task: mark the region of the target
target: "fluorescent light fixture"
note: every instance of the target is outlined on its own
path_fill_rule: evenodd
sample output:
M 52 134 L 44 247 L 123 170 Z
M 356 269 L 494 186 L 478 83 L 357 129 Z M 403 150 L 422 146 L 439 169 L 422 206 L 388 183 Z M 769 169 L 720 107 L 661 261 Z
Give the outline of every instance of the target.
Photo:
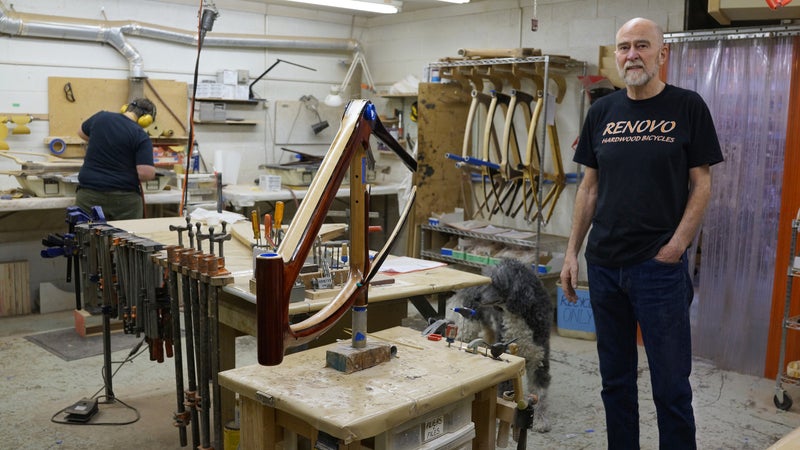
M 365 57 L 361 51 L 356 51 L 354 55 L 353 60 L 343 81 L 340 86 L 332 86 L 331 91 L 325 98 L 324 103 L 329 106 L 334 107 L 341 106 L 344 101 L 341 94 L 346 91 L 357 65 L 361 64 L 363 70 L 362 73 L 367 82 L 366 89 L 370 90 L 374 92 L 375 86 L 370 72 L 367 65 Z M 358 84 L 361 88 L 361 83 Z
M 470 2 L 470 0 L 437 0 L 439 1 L 449 3 L 461 4 L 465 4 Z
M 356 10 L 385 14 L 391 14 L 398 13 L 402 4 L 401 2 L 393 0 L 373 2 L 366 0 L 288 0 L 292 2 L 301 3 Z

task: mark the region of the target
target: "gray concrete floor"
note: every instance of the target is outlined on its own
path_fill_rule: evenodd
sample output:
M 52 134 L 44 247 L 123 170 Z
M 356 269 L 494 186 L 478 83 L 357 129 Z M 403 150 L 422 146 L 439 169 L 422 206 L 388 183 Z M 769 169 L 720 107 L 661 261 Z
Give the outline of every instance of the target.
M 97 356 L 67 363 L 23 338 L 29 334 L 73 326 L 71 312 L 0 319 L 0 441 L 5 449 L 180 449 L 177 430 L 172 426 L 172 415 L 176 405 L 173 362 L 169 360 L 161 364 L 149 361 L 146 354 L 123 366 L 112 378 L 116 398 L 137 409 L 140 417 L 134 424 L 117 426 L 64 425 L 51 422 L 51 417 L 70 404 L 103 390 L 102 374 L 103 356 Z M 694 404 L 698 427 L 698 443 L 700 449 L 764 449 L 800 425 L 800 406 L 786 412 L 777 410 L 773 404 L 775 381 L 718 370 L 707 362 L 696 360 L 692 378 L 695 393 Z M 528 449 L 605 449 L 604 414 L 599 395 L 600 384 L 594 342 L 558 336 L 555 332 L 552 338 L 552 380 L 549 415 L 553 430 L 546 434 L 529 433 Z M 646 363 L 642 354 L 640 397 L 642 449 L 657 449 L 657 438 L 654 408 L 651 401 Z M 122 422 L 135 418 L 135 413 L 116 403 L 101 406 L 95 421 Z M 241 337 L 237 343 L 237 360 L 241 366 L 255 363 L 255 348 L 252 337 Z M 785 385 L 793 399 L 800 399 L 800 391 Z M 129 352 L 125 350 L 113 354 L 113 361 L 122 360 Z

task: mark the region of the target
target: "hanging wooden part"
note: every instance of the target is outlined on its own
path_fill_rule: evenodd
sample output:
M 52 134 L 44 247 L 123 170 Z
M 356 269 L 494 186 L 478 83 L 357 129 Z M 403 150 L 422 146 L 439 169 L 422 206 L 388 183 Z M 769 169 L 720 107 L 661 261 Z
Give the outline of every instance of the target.
M 502 159 L 500 145 L 497 138 L 497 134 L 494 120 L 497 110 L 498 100 L 497 91 L 492 90 L 490 94 L 490 101 L 484 126 L 484 130 L 482 142 L 480 162 L 481 172 L 481 180 L 484 197 L 483 208 L 491 215 L 492 207 L 490 207 L 490 199 L 493 199 L 495 205 L 500 204 L 500 194 L 505 183 L 499 169 L 500 169 L 499 161 Z
M 367 244 L 369 188 L 365 181 L 370 136 L 374 135 L 396 153 L 411 171 L 416 171 L 417 163 L 390 134 L 380 121 L 372 103 L 366 100 L 353 100 L 346 106 L 340 128 L 308 189 L 307 193 L 276 251 L 259 255 L 256 259 L 257 332 L 258 362 L 262 365 L 276 365 L 281 363 L 286 349 L 296 347 L 313 340 L 332 327 L 352 306 L 366 306 L 368 285 L 388 253 L 409 213 L 415 193 L 415 189 L 395 229 L 384 247 L 370 264 Z M 312 316 L 296 324 L 289 324 L 289 302 L 291 291 L 348 169 L 350 173 L 350 269 L 346 280 L 339 293 L 322 309 Z
M 515 124 L 516 110 L 521 109 L 525 126 L 523 132 L 527 133 L 530 128 L 533 111 L 531 105 L 535 102 L 534 97 L 524 92 L 512 89 L 508 102 L 503 137 L 504 159 L 500 162 L 501 170 L 508 179 L 507 188 L 501 198 L 506 215 L 516 216 L 512 209 L 517 203 L 517 198 L 521 190 L 524 194 L 528 180 L 523 164 L 523 157 L 520 146 L 521 139 L 527 142 L 527 137 L 520 138 L 517 134 L 517 128 Z M 497 209 L 492 213 L 498 213 Z

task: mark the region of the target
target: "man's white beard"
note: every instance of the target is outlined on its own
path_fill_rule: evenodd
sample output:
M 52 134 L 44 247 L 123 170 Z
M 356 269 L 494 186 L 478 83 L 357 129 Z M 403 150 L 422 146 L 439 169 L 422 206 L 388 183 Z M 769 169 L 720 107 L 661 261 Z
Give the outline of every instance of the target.
M 626 85 L 631 86 L 643 86 L 647 84 L 654 76 L 654 74 L 649 73 L 646 66 L 642 63 L 633 63 L 629 65 L 639 65 L 642 67 L 640 72 L 629 72 L 624 68 L 618 68 L 619 73 L 620 77 L 624 79 Z

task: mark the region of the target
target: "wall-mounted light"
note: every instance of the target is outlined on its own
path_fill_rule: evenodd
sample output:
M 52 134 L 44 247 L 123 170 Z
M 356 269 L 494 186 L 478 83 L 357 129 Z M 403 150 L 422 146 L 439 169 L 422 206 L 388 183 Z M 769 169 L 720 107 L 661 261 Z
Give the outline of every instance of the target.
M 363 71 L 363 75 L 367 82 L 366 89 L 370 90 L 374 92 L 374 83 L 370 72 L 367 65 L 366 60 L 363 54 L 360 50 L 357 50 L 354 55 L 353 60 L 344 79 L 343 83 L 339 86 L 332 86 L 331 91 L 326 97 L 324 101 L 326 105 L 334 107 L 340 106 L 345 102 L 341 94 L 346 91 L 357 65 L 361 64 Z
M 348 9 L 370 12 L 385 14 L 392 14 L 400 12 L 402 6 L 402 2 L 398 0 L 381 1 L 357 0 L 288 0 L 293 2 Z
M 328 122 L 322 119 L 319 113 L 318 108 L 318 102 L 317 98 L 312 95 L 305 95 L 300 98 L 300 100 L 308 110 L 312 111 L 316 115 L 318 122 L 311 125 L 313 131 L 315 135 L 318 134 L 329 126 Z

